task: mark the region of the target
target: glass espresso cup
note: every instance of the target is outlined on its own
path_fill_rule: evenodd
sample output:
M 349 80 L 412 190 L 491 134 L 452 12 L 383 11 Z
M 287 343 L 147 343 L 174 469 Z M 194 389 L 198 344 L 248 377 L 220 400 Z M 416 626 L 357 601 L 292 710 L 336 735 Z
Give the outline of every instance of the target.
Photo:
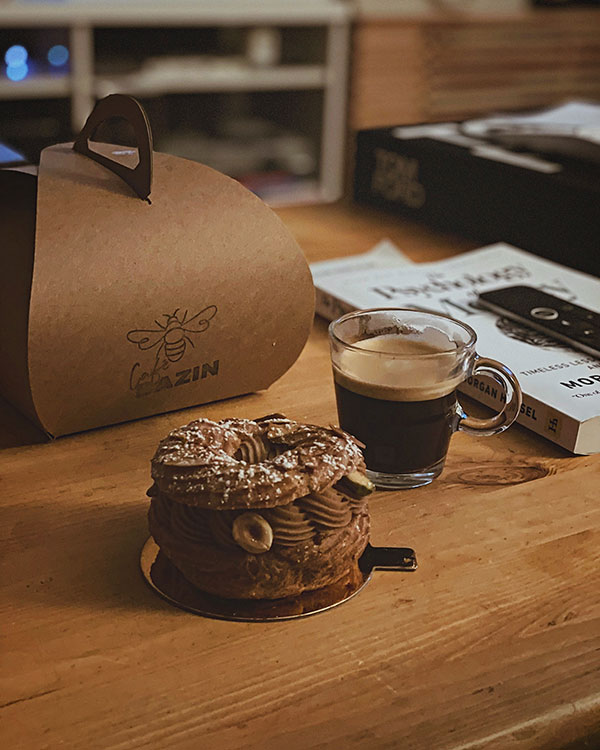
M 443 468 L 451 436 L 456 430 L 487 436 L 502 432 L 514 422 L 520 410 L 522 395 L 517 379 L 510 369 L 497 361 L 479 356 L 475 350 L 476 332 L 467 325 L 444 315 L 408 309 L 381 308 L 352 312 L 330 323 L 329 334 L 336 397 L 340 427 L 362 441 L 368 476 L 378 488 L 396 489 L 423 486 L 439 476 Z M 489 375 L 506 389 L 507 399 L 501 412 L 486 420 L 467 416 L 458 402 L 456 390 L 463 381 L 473 374 Z

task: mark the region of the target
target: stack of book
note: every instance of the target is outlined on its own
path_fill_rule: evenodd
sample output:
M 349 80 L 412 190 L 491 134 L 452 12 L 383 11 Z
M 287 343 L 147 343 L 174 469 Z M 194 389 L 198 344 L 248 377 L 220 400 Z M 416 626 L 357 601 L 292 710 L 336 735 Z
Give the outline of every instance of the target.
M 532 117 L 496 117 L 460 123 L 452 122 L 365 130 L 358 133 L 354 182 L 355 200 L 387 209 L 446 231 L 456 232 L 484 243 L 504 241 L 553 260 L 600 276 L 600 210 L 600 105 L 574 101 Z

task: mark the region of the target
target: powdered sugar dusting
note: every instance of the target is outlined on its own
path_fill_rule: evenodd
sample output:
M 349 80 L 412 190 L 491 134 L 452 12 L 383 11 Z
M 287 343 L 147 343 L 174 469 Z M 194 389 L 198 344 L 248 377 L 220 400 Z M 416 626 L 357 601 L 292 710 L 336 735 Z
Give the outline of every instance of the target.
M 353 470 L 365 468 L 362 454 L 354 439 L 339 429 L 303 424 L 278 416 L 261 420 L 228 419 L 217 422 L 206 419 L 196 420 L 171 432 L 159 445 L 152 462 L 152 476 L 161 491 L 174 500 L 196 506 L 217 509 L 279 506 L 310 493 L 322 490 Z M 235 457 L 241 445 L 257 440 L 271 448 L 266 459 L 257 463 L 250 463 Z

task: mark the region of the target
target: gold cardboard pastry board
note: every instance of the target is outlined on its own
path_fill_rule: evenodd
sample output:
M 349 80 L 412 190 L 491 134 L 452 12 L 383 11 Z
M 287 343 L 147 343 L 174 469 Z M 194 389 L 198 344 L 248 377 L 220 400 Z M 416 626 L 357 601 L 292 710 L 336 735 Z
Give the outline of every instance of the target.
M 139 121 L 126 107 L 138 139 L 140 164 L 151 182 L 150 202 L 143 200 L 114 172 L 63 143 L 42 151 L 37 177 L 20 170 L 0 170 L 0 210 L 3 239 L 0 260 L 0 392 L 53 437 L 265 389 L 293 364 L 306 342 L 314 314 L 314 289 L 307 263 L 295 240 L 272 210 L 239 183 L 199 163 L 147 150 L 145 158 Z M 122 111 L 125 99 L 144 111 L 130 98 L 114 94 L 98 104 L 93 125 Z M 122 146 L 93 145 L 109 157 L 124 151 Z M 139 178 L 134 188 L 143 197 Z

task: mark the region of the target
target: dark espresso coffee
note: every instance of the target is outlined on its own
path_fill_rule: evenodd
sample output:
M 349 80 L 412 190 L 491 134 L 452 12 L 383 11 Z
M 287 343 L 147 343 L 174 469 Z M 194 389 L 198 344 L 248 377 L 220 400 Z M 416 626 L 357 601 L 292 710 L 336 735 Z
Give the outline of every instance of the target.
M 449 442 L 457 421 L 457 401 L 455 391 L 437 399 L 409 402 L 389 401 L 357 394 L 336 383 L 335 387 L 340 426 L 365 444 L 364 453 L 366 465 L 372 471 L 395 474 L 426 470 L 441 461 L 447 453 Z
M 440 354 L 440 349 L 392 336 L 379 336 L 357 343 L 364 352 L 345 350 L 341 364 L 344 370 L 334 366 L 334 376 L 340 426 L 365 444 L 364 454 L 367 466 L 371 471 L 387 474 L 401 474 L 418 471 L 426 471 L 445 459 L 451 436 L 458 422 L 458 406 L 455 388 L 462 379 L 461 375 L 449 376 L 448 360 L 453 356 L 451 350 L 440 365 L 439 358 L 426 356 Z

